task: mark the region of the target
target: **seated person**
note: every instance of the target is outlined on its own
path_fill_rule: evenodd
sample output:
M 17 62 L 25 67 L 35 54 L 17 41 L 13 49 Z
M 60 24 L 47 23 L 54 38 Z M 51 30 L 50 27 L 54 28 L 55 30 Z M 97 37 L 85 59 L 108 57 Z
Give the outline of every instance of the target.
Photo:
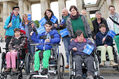
M 76 33 L 76 39 L 72 40 L 69 47 L 70 52 L 72 49 L 73 53 L 72 51 L 73 55 L 73 59 L 76 63 L 76 70 L 75 68 L 76 72 L 76 79 L 83 79 L 82 76 L 83 75 L 82 72 L 82 63 L 84 62 L 86 64 L 87 68 L 87 79 L 93 79 L 94 71 L 94 64 L 93 63 L 94 59 L 91 53 L 90 55 L 84 53 L 83 51 L 85 48 L 87 44 L 94 46 L 94 48 L 96 48 L 94 44 L 88 39 L 84 38 L 83 32 L 79 30 L 77 30 Z
M 99 28 L 100 33 L 99 31 L 96 35 L 96 41 L 97 49 L 101 50 L 101 61 L 100 66 L 104 66 L 105 65 L 106 57 L 106 50 L 108 54 L 109 56 L 110 64 L 111 66 L 115 66 L 118 64 L 114 63 L 113 49 L 112 46 L 113 45 L 113 41 L 112 37 L 108 36 L 106 30 L 106 26 L 103 24 L 101 24 Z
M 26 42 L 26 40 L 25 36 L 20 34 L 20 29 L 16 28 L 14 31 L 14 35 L 11 40 L 9 46 L 8 45 L 9 52 L 7 52 L 6 57 L 6 61 L 7 67 L 5 71 L 5 72 L 9 72 L 10 70 L 11 67 L 13 72 L 17 72 L 16 67 L 16 61 L 17 53 L 21 53 L 22 51 L 21 50 L 24 46 Z
M 42 70 L 41 75 L 46 75 L 48 72 L 49 60 L 52 46 L 50 45 L 57 44 L 60 42 L 60 36 L 56 30 L 52 30 L 52 23 L 50 22 L 46 22 L 45 26 L 46 32 L 44 32 L 41 34 L 36 34 L 35 32 L 32 34 L 30 35 L 32 35 L 31 38 L 35 43 L 39 43 L 40 45 L 37 46 L 38 50 L 38 51 L 35 52 L 34 61 L 34 71 L 36 71 L 31 74 L 38 74 L 38 73 L 40 66 L 40 58 L 42 57 L 39 57 L 39 53 L 43 53 L 43 60 L 42 58 L 43 66 L 43 72 Z

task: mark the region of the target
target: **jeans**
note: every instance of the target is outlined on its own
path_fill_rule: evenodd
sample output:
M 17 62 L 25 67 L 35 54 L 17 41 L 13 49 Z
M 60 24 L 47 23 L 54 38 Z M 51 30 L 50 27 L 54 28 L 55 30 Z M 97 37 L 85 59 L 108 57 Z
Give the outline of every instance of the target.
M 70 55 L 69 51 L 70 52 L 68 48 L 70 44 L 70 37 L 64 37 L 63 40 L 64 45 L 66 54 L 67 60 L 67 64 L 69 64 L 69 53 Z

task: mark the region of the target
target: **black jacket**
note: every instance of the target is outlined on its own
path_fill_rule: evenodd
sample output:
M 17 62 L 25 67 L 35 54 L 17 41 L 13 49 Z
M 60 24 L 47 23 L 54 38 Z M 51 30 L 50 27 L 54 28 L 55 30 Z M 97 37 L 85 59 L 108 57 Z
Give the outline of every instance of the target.
M 107 32 L 109 30 L 106 20 L 103 18 L 101 18 L 101 22 L 102 23 L 98 24 L 97 19 L 96 17 L 96 19 L 92 21 L 92 22 L 94 29 L 92 33 L 93 34 L 93 38 L 99 31 L 99 28 L 100 24 L 105 24 Z

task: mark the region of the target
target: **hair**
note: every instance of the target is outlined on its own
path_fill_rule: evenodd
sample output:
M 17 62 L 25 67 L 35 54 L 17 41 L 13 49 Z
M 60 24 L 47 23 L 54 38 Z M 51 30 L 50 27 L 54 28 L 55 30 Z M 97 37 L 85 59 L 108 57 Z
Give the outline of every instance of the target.
M 71 12 L 72 9 L 75 9 L 78 13 L 78 10 L 76 6 L 72 5 L 69 10 Z
M 14 5 L 13 10 L 17 8 L 19 9 L 19 6 L 15 6 Z
M 46 14 L 47 11 L 51 12 L 52 15 L 51 16 L 55 15 L 54 14 L 52 10 L 50 9 L 46 9 L 45 14 L 44 12 L 44 16 L 48 16 Z
M 77 30 L 75 34 L 77 35 L 75 36 L 80 36 L 83 32 L 81 30 Z
M 19 28 L 15 28 L 14 31 L 14 32 L 19 31 L 20 33 L 20 29 Z
M 101 24 L 100 23 L 99 28 L 105 27 L 106 28 L 105 24 Z
M 49 22 L 44 23 L 49 25 L 52 26 L 52 22 L 51 21 L 47 21 Z
M 22 19 L 22 23 L 25 23 L 24 17 L 27 17 L 28 19 L 28 15 L 27 14 L 23 14 Z M 26 21 L 29 22 L 29 20 Z
M 109 10 L 111 6 L 112 7 L 115 9 L 115 6 L 113 5 L 109 5 Z
M 102 15 L 100 11 L 96 11 L 95 15 L 96 14 Z

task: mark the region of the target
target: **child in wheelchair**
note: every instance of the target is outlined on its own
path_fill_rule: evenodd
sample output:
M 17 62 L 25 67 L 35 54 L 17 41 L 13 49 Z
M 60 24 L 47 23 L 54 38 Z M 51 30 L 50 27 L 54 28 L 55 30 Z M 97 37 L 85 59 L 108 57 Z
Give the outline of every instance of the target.
M 106 57 L 106 50 L 108 54 L 109 55 L 110 65 L 110 66 L 114 66 L 119 65 L 114 62 L 113 47 L 112 49 L 113 43 L 113 38 L 108 35 L 107 34 L 106 28 L 104 24 L 101 24 L 99 28 L 100 32 L 99 31 L 96 35 L 96 41 L 97 49 L 100 50 L 101 50 L 101 61 L 100 66 L 104 66 L 105 65 Z
M 46 31 L 40 34 L 36 34 L 35 32 L 30 35 L 32 35 L 31 38 L 35 43 L 39 43 L 38 47 L 37 45 L 38 51 L 35 52 L 34 59 L 34 72 L 31 74 L 37 75 L 40 67 L 40 59 L 42 59 L 43 67 L 43 72 L 42 70 L 41 75 L 46 75 L 48 72 L 49 60 L 51 53 L 52 44 L 58 44 L 60 41 L 60 36 L 56 30 L 52 30 L 52 23 L 50 22 L 46 22 L 45 27 L 45 29 Z
M 12 67 L 12 69 L 13 72 L 17 72 L 16 65 L 16 61 L 17 53 L 21 53 L 21 50 L 24 46 L 26 42 L 26 40 L 25 36 L 20 34 L 20 29 L 16 28 L 14 31 L 14 35 L 15 34 L 12 38 L 8 47 L 8 51 L 10 52 L 7 52 L 6 57 L 6 62 L 7 66 L 5 70 L 5 72 L 9 72 Z
M 76 39 L 72 40 L 69 47 L 70 52 L 72 49 L 73 54 L 72 52 L 73 56 L 73 60 L 76 64 L 76 70 L 75 68 L 76 73 L 75 71 L 76 75 L 76 79 L 83 79 L 82 65 L 83 61 L 86 65 L 87 67 L 87 79 L 93 79 L 94 71 L 94 64 L 93 63 L 94 59 L 92 55 L 91 54 L 89 55 L 83 52 L 83 51 L 85 48 L 87 44 L 88 44 L 94 47 L 95 50 L 95 45 L 88 39 L 84 38 L 83 32 L 79 30 L 77 30 L 76 33 Z

